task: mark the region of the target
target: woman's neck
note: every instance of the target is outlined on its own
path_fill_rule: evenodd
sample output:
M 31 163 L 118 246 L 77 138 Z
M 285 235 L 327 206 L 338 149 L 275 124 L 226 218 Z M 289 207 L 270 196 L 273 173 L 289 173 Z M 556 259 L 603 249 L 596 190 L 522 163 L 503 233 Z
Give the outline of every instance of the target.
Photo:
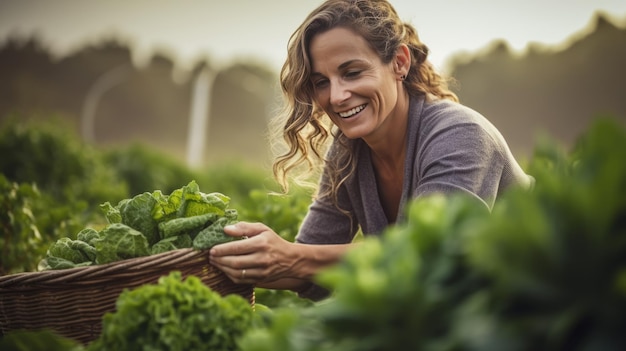
M 395 168 L 398 164 L 403 165 L 405 152 L 408 124 L 409 96 L 407 92 L 402 89 L 402 93 L 399 95 L 396 107 L 392 113 L 381 127 L 380 132 L 371 138 L 364 139 L 370 149 L 374 161 L 381 165 L 387 165 L 383 167 L 391 167 Z

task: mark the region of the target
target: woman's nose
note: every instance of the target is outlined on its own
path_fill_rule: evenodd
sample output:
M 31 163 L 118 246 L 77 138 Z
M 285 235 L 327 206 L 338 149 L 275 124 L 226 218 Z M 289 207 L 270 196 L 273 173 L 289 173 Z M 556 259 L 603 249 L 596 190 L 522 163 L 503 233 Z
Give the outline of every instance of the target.
M 340 106 L 344 102 L 350 97 L 350 93 L 345 84 L 339 81 L 335 81 L 330 83 L 330 103 L 333 105 Z

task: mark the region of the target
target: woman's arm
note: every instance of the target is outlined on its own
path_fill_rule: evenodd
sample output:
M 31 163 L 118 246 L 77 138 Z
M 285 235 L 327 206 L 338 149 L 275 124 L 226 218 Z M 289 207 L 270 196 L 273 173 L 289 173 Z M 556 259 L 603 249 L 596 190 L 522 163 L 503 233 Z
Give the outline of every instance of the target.
M 215 246 L 210 251 L 210 260 L 212 264 L 222 270 L 233 282 L 252 284 L 261 287 L 279 289 L 288 289 L 297 291 L 309 286 L 312 278 L 322 269 L 339 261 L 352 244 L 312 245 L 290 242 L 285 240 L 264 224 L 240 222 L 234 225 L 228 226 L 223 230 L 229 235 L 241 237 L 246 235 L 248 239 L 235 241 Z

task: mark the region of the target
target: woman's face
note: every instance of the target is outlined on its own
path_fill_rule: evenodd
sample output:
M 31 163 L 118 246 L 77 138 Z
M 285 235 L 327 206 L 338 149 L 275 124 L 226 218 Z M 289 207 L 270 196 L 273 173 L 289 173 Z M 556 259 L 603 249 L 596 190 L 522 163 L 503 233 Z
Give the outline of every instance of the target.
M 364 38 L 349 29 L 337 27 L 316 35 L 311 40 L 309 49 L 312 66 L 311 82 L 314 88 L 314 97 L 316 102 L 348 138 L 366 138 L 384 137 L 385 122 L 395 117 L 398 98 L 399 83 L 398 76 L 393 69 L 393 63 L 384 64 L 373 49 L 368 45 Z

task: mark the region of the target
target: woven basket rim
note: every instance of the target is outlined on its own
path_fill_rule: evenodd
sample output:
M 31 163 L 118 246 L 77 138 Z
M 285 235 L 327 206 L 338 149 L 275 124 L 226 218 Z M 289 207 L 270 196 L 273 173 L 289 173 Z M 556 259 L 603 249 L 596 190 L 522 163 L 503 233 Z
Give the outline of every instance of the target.
M 104 277 L 112 273 L 118 273 L 122 272 L 130 274 L 142 271 L 148 268 L 157 270 L 160 266 L 165 266 L 170 267 L 179 262 L 184 262 L 188 263 L 196 261 L 206 261 L 208 264 L 208 250 L 199 250 L 191 248 L 182 248 L 161 253 L 116 261 L 111 263 L 64 269 L 39 271 L 33 272 L 23 272 L 0 276 L 0 289 L 7 289 L 13 286 L 27 284 L 56 283 L 61 281 L 65 283 L 77 282 L 86 278 L 92 279 Z

